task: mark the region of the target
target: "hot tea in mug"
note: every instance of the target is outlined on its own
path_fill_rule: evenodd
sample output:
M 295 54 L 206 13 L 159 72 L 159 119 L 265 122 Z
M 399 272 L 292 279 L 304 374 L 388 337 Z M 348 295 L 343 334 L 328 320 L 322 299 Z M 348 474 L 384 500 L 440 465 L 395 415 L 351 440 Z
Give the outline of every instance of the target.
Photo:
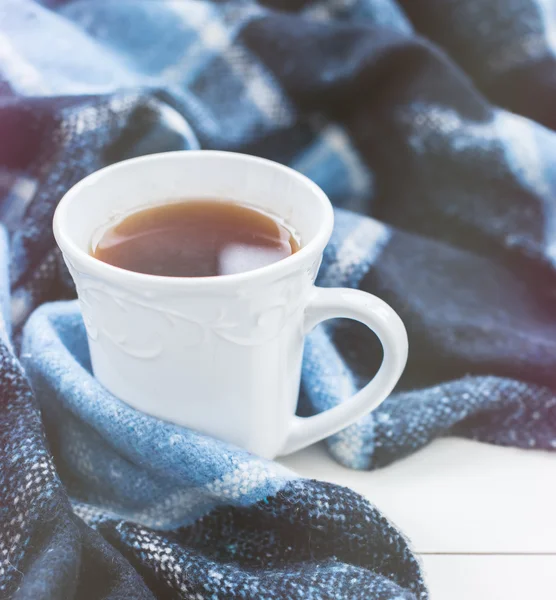
M 290 453 L 339 431 L 372 410 L 388 396 L 402 373 L 407 358 L 407 337 L 403 324 L 391 307 L 375 296 L 355 289 L 315 287 L 315 278 L 333 227 L 333 208 L 323 191 L 308 178 L 282 165 L 251 156 L 215 151 L 182 151 L 140 157 L 115 164 L 90 175 L 67 192 L 59 204 L 54 219 L 54 233 L 75 283 L 87 334 L 94 376 L 116 397 L 145 413 L 232 443 L 268 458 Z M 296 416 L 305 335 L 320 322 L 332 318 L 358 319 L 374 331 L 383 345 L 383 363 L 374 378 L 355 395 L 321 414 L 305 418 Z
M 238 202 L 211 200 L 185 200 L 143 209 L 133 213 L 106 230 L 91 252 L 95 258 L 115 266 L 140 273 L 173 277 L 204 277 L 234 274 L 260 268 L 292 255 L 299 250 L 299 243 L 293 231 L 280 219 Z

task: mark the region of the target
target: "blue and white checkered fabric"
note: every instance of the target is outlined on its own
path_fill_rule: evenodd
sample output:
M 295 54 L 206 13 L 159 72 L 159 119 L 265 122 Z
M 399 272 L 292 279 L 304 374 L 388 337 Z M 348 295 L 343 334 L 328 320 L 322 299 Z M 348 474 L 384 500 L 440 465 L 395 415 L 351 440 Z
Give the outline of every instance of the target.
M 556 11 L 550 0 L 263 0 L 41 0 L 1 0 L 0 5 L 0 219 L 7 235 L 0 235 L 0 448 L 0 487 L 4 508 L 0 514 L 0 597 L 24 599 L 188 598 L 195 599 L 421 600 L 428 597 L 419 568 L 404 539 L 371 504 L 345 488 L 299 478 L 286 469 L 209 438 L 142 415 L 106 393 L 91 375 L 84 331 L 70 279 L 54 243 L 50 224 L 57 201 L 81 177 L 111 162 L 151 152 L 202 147 L 243 151 L 283 162 L 308 175 L 324 189 L 336 206 L 336 226 L 319 275 L 319 285 L 356 287 L 380 295 L 400 313 L 410 333 L 410 359 L 399 389 L 373 413 L 326 441 L 331 454 L 344 465 L 362 470 L 383 467 L 442 435 L 462 435 L 493 443 L 549 450 L 556 448 L 556 163 Z M 306 341 L 299 413 L 310 414 L 332 407 L 370 380 L 381 361 L 378 341 L 360 325 L 340 322 L 316 329 Z

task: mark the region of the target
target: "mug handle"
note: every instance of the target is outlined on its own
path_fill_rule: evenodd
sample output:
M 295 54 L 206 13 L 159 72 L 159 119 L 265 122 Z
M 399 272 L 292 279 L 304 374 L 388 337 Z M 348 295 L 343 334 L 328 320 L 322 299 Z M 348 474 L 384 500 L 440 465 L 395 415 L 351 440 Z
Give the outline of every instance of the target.
M 345 288 L 322 288 L 314 287 L 314 293 L 306 309 L 305 318 L 305 335 L 319 323 L 330 318 L 346 318 L 359 321 L 371 329 L 378 336 L 383 348 L 383 361 L 375 377 L 364 387 L 350 398 L 338 405 L 314 416 L 304 418 L 295 416 L 290 433 L 280 455 L 289 454 L 338 432 L 374 409 L 387 398 L 402 374 L 407 360 L 408 348 L 408 340 L 405 327 L 401 319 L 391 307 L 379 298 L 363 291 Z

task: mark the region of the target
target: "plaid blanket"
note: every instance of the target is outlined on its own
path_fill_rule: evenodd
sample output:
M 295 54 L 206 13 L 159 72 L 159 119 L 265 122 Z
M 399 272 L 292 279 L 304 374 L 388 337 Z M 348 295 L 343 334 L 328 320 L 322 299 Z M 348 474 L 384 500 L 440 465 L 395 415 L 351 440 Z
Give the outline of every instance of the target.
M 402 535 L 371 505 L 349 489 L 299 478 L 288 470 L 211 439 L 140 414 L 106 393 L 91 375 L 84 330 L 70 280 L 54 244 L 50 223 L 57 200 L 75 181 L 106 164 L 139 154 L 198 147 L 237 150 L 281 161 L 308 175 L 324 189 L 336 206 L 336 228 L 321 268 L 319 285 L 358 287 L 381 296 L 399 312 L 409 329 L 410 355 L 407 370 L 396 392 L 373 413 L 326 442 L 333 456 L 345 465 L 363 470 L 382 467 L 446 433 L 526 448 L 556 449 L 556 132 L 556 10 L 550 0 L 270 0 L 117 0 L 3 0 L 0 4 L 0 219 L 6 231 L 0 237 L 0 494 L 0 597 L 23 599 L 215 598 L 416 600 L 428 597 L 418 565 Z M 333 406 L 372 377 L 381 359 L 381 347 L 368 332 L 353 324 L 342 323 L 313 331 L 306 344 L 300 412 L 305 415 Z

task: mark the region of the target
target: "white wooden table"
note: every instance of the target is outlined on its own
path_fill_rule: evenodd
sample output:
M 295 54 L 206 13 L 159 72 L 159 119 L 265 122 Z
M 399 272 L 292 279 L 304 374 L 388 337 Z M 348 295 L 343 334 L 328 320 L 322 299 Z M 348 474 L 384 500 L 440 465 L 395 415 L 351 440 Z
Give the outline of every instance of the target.
M 414 551 L 420 555 L 433 600 L 556 600 L 556 454 L 499 447 L 456 438 L 446 438 L 435 442 L 419 452 L 389 467 L 373 472 L 352 471 L 341 466 L 328 456 L 324 447 L 317 445 L 280 460 L 283 464 L 304 476 L 320 479 L 350 487 L 369 499 L 410 538 Z

